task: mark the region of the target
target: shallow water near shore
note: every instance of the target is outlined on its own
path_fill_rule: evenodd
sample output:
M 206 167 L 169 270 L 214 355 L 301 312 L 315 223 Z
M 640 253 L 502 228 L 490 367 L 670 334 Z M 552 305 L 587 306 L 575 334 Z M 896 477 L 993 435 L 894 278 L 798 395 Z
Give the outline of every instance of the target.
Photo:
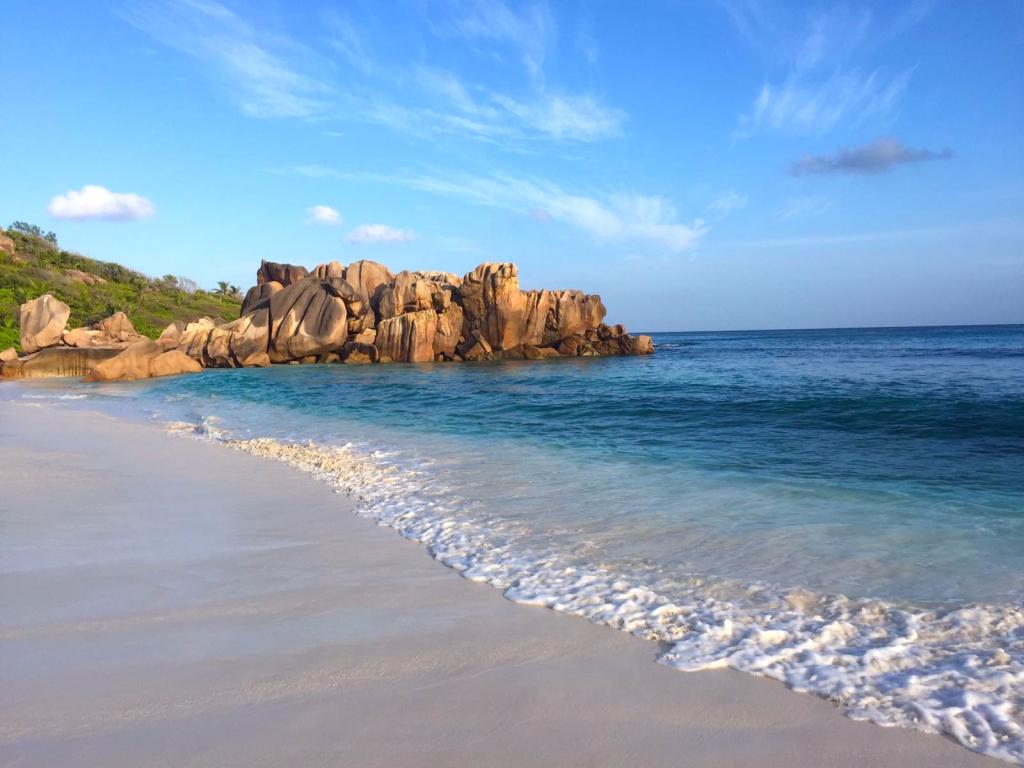
M 62 398 L 61 407 L 101 408 L 122 416 L 146 417 L 308 470 L 361 500 L 361 512 L 429 545 L 437 558 L 468 576 L 502 587 L 510 598 L 574 613 L 667 643 L 662 662 L 685 670 L 730 665 L 833 699 L 854 717 L 947 733 L 971 748 L 1020 763 L 1024 750 L 1024 326 L 1001 327 L 657 334 L 654 357 L 424 366 L 284 366 L 266 370 L 208 371 L 200 376 L 105 386 L 46 382 L 6 390 L 23 398 Z

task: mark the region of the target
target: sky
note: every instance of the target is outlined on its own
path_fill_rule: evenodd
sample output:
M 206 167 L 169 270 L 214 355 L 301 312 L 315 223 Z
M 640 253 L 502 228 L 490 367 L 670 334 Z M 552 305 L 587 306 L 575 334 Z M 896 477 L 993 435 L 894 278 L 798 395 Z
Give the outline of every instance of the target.
M 155 275 L 183 275 L 210 287 L 220 280 L 251 286 L 261 258 L 304 265 L 369 258 L 399 269 L 435 269 L 463 273 L 484 261 L 515 261 L 523 288 L 577 288 L 602 295 L 611 319 L 637 331 L 996 323 L 1024 323 L 1024 0 L 825 4 L 760 0 L 554 2 L 475 0 L 319 2 L 180 0 L 70 2 L 7 0 L 0 60 L 1 223 L 23 220 L 56 232 L 63 247 Z

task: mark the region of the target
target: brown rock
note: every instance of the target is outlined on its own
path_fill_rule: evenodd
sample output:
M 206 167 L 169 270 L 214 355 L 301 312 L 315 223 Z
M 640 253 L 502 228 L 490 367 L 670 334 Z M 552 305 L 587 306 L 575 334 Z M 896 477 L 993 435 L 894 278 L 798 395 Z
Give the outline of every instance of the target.
M 464 312 L 464 336 L 468 339 L 473 331 L 478 331 L 494 351 L 507 349 L 522 343 L 526 334 L 526 324 L 530 307 L 528 296 L 519 289 L 518 272 L 516 265 L 509 263 L 484 263 L 465 276 L 459 289 Z
M 75 269 L 66 269 L 64 274 L 74 281 L 89 285 L 105 284 L 107 281 L 103 278 L 97 275 L 79 270 Z
M 253 310 L 265 302 L 275 293 L 283 289 L 283 285 L 276 281 L 268 281 L 261 284 L 251 287 L 246 294 L 241 307 L 240 314 L 243 315 Z
M 523 344 L 523 350 L 524 358 L 528 360 L 536 360 L 554 358 L 560 356 L 556 349 L 548 347 L 538 347 L 528 344 Z
M 344 279 L 344 267 L 337 261 L 333 261 L 328 263 L 318 265 L 314 270 L 312 275 L 320 279 L 337 278 Z
M 45 294 L 20 306 L 20 337 L 22 351 L 27 354 L 59 344 L 67 321 L 70 315 L 70 307 L 49 294 Z
M 463 326 L 463 310 L 457 303 L 451 303 L 438 317 L 437 321 L 436 334 L 434 338 L 433 351 L 435 356 L 440 355 L 445 359 L 452 359 L 456 353 L 456 349 L 461 338 Z
M 263 260 L 257 272 L 257 284 L 261 285 L 268 282 L 277 282 L 286 287 L 308 276 L 309 272 L 305 267 L 288 264 L 271 262 Z
M 49 347 L 33 354 L 4 362 L 0 371 L 0 375 L 9 379 L 85 376 L 97 365 L 118 355 L 123 350 L 115 348 L 92 348 L 84 349 L 65 347 Z
M 417 271 L 412 273 L 419 279 L 425 280 L 442 284 L 450 285 L 457 288 L 461 284 L 462 279 L 453 273 L 438 271 Z
M 146 337 L 138 333 L 125 313 L 120 311 L 89 328 L 79 328 L 66 331 L 62 337 L 64 344 L 75 347 L 107 347 L 126 346 L 131 343 L 146 340 Z
M 158 341 L 162 346 L 167 347 L 175 336 L 177 340 L 173 346 L 193 359 L 202 362 L 205 358 L 205 352 L 211 333 L 217 326 L 216 321 L 206 316 L 196 321 L 186 324 L 175 334 L 178 324 L 173 324 L 164 331 Z
M 12 259 L 15 259 L 15 245 L 12 239 L 1 231 L 0 232 L 0 251 L 8 254 Z
M 127 381 L 189 373 L 197 373 L 202 371 L 202 365 L 178 350 L 165 351 L 163 347 L 156 342 L 147 340 L 130 345 L 115 356 L 96 365 L 85 378 L 91 381 Z
M 380 359 L 379 349 L 373 344 L 359 342 L 347 342 L 343 348 L 341 354 L 341 359 L 344 364 L 368 364 L 377 363 Z
M 373 345 L 376 338 L 376 330 L 373 328 L 369 328 L 361 331 L 352 338 L 351 340 L 358 343 Z
M 394 276 L 386 266 L 367 260 L 359 260 L 351 264 L 346 268 L 343 276 L 346 281 L 370 303 L 372 309 L 376 312 L 378 299 L 376 294 L 380 287 L 389 284 L 394 280 Z
M 271 362 L 268 352 L 269 336 L 269 308 L 263 307 L 247 314 L 232 322 L 215 327 L 209 330 L 201 361 L 207 366 L 218 367 L 262 367 L 269 366 Z
M 493 350 L 488 341 L 482 335 L 479 331 L 472 331 L 470 337 L 464 340 L 457 348 L 457 356 L 462 359 L 468 361 L 488 360 L 493 358 Z
M 375 344 L 382 357 L 386 356 L 397 362 L 432 362 L 434 357 L 433 347 L 437 329 L 438 315 L 431 309 L 425 309 L 380 321 L 378 325 Z
M 416 277 L 414 273 L 404 271 L 395 276 L 391 283 L 377 290 L 377 314 L 380 320 L 396 317 L 403 314 L 434 308 L 434 294 L 442 292 L 438 283 Z
M 352 289 L 345 281 L 333 278 L 325 280 L 309 277 L 294 283 L 271 296 L 269 303 L 270 338 L 267 350 L 271 362 L 283 362 L 337 350 L 344 344 L 348 336 L 346 303 L 343 297 Z
M 12 347 L 0 351 L 0 363 L 5 363 L 17 359 L 18 357 L 17 351 Z
M 581 347 L 587 342 L 580 336 L 571 336 L 562 340 L 557 347 L 558 354 L 565 356 L 575 356 L 579 355 Z

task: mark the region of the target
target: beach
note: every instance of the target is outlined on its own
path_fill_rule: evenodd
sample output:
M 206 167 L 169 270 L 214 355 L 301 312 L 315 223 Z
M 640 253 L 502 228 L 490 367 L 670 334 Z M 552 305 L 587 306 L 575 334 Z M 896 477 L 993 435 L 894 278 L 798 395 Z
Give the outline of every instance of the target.
M 301 471 L 216 445 L 169 435 L 162 428 L 50 403 L 24 401 L 0 403 L 0 451 L 4 480 L 0 504 L 0 569 L 4 583 L 0 655 L 0 764 L 12 766 L 274 766 L 279 765 L 448 766 L 733 766 L 942 766 L 999 765 L 940 736 L 852 721 L 826 700 L 792 692 L 775 682 L 728 670 L 681 673 L 655 663 L 660 645 L 547 609 L 517 605 L 489 586 L 471 582 L 431 559 L 423 547 L 352 513 L 354 503 Z

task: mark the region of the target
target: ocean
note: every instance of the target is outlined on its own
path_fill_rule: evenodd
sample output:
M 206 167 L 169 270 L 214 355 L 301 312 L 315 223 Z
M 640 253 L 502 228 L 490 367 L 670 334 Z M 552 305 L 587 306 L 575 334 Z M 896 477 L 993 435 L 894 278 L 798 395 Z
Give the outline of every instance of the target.
M 167 424 L 173 431 L 289 462 L 354 497 L 361 513 L 424 543 L 436 558 L 470 578 L 494 584 L 513 600 L 571 613 L 661 642 L 658 661 L 682 670 L 728 667 L 777 679 L 793 688 L 828 698 L 854 718 L 948 734 L 971 749 L 1024 763 L 1024 326 L 993 326 L 653 334 L 657 353 L 648 357 L 408 366 L 280 366 L 263 370 L 208 370 L 201 375 L 126 384 L 94 385 L 51 381 L 0 387 L 0 398 L 44 399 Z

